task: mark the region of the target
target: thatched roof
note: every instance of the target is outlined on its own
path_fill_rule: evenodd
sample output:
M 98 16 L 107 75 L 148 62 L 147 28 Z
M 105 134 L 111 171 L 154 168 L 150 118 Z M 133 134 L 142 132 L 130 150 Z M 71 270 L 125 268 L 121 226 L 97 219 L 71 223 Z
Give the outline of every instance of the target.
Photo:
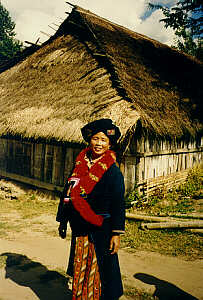
M 3 72 L 0 76 L 0 136 L 7 135 L 26 138 L 51 140 L 77 143 L 82 141 L 80 130 L 81 126 L 94 119 L 110 116 L 121 129 L 124 138 L 136 131 L 136 124 L 140 124 L 150 132 L 162 136 L 180 137 L 186 133 L 194 135 L 202 131 L 202 85 L 203 71 L 202 64 L 194 59 L 156 41 L 101 18 L 79 7 L 75 7 L 72 12 L 62 24 L 54 36 L 38 50 L 33 54 L 13 67 Z

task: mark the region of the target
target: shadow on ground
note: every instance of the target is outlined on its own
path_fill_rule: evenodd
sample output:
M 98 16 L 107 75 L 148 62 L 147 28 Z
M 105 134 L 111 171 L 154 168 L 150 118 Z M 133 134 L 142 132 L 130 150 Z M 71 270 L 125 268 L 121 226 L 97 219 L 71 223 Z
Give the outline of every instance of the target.
M 148 274 L 144 273 L 137 273 L 133 276 L 137 279 L 147 284 L 156 286 L 155 287 L 155 291 L 153 295 L 154 296 L 155 296 L 160 300 L 173 300 L 171 299 L 180 300 L 199 300 L 193 296 L 182 290 L 176 286 L 166 281 L 160 279 Z
M 41 263 L 30 260 L 27 256 L 15 253 L 4 253 L 0 255 L 6 257 L 6 265 L 5 267 L 6 273 L 5 277 L 13 281 L 18 285 L 30 288 L 36 295 L 40 300 L 59 300 L 71 300 L 71 292 L 67 286 L 67 278 L 56 271 L 50 271 L 43 265 Z

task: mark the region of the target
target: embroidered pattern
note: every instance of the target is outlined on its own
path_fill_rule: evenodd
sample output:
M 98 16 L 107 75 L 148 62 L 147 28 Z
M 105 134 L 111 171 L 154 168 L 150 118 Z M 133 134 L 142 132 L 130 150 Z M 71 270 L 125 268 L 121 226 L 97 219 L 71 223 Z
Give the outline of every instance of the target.
M 97 182 L 99 181 L 99 178 L 93 174 L 91 173 L 89 173 L 89 177 L 93 180 Z
M 84 198 L 88 197 L 87 196 L 85 189 L 81 186 L 80 187 L 81 191 L 80 195 Z
M 108 169 L 106 164 L 101 162 L 98 162 L 98 164 L 104 169 L 102 170 L 107 170 Z
M 107 135 L 111 136 L 114 135 L 115 135 L 115 129 L 110 129 L 112 130 L 107 130 Z
M 116 162 L 116 156 L 113 151 L 112 153 L 111 151 L 111 155 L 112 157 Z

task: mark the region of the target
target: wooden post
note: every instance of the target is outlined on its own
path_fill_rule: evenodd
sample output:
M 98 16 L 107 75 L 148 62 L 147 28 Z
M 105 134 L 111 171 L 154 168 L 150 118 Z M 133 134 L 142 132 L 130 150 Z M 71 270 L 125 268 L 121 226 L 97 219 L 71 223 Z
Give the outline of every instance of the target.
M 132 157 L 128 156 L 129 157 L 125 157 L 125 167 L 124 176 L 126 192 L 128 193 L 129 192 L 134 188 L 136 179 L 136 170 L 135 172 L 136 164 L 136 157 Z
M 71 148 L 66 148 L 65 160 L 64 171 L 64 183 L 65 181 L 71 174 L 71 172 L 73 168 L 73 149 Z
M 45 147 L 45 154 L 44 171 L 44 181 L 50 183 L 52 183 L 53 171 L 53 162 L 54 150 L 54 146 L 52 145 L 48 145 L 48 143 Z
M 65 154 L 62 146 L 54 146 L 54 150 L 53 165 L 52 182 L 53 184 L 58 185 L 63 185 L 64 179 L 64 162 Z
M 7 140 L 2 138 L 0 138 L 0 169 L 4 171 L 6 171 L 6 167 L 7 153 Z
M 34 174 L 34 178 L 38 179 L 43 181 L 44 179 L 44 167 L 45 149 L 45 145 L 43 144 L 35 144 L 34 150 L 35 148 L 34 155 L 34 169 L 33 167 Z

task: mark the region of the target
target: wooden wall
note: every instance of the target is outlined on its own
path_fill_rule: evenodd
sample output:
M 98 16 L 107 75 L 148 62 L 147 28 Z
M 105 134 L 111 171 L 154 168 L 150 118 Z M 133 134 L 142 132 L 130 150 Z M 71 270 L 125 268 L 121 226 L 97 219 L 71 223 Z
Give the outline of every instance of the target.
M 203 139 L 182 141 L 180 140 L 171 142 L 167 140 L 156 140 L 140 137 L 142 138 L 136 140 L 132 143 L 124 161 L 124 167 L 123 167 L 127 192 L 133 189 L 135 182 L 140 186 L 140 190 L 151 192 L 153 190 L 155 186 L 163 185 L 163 178 L 165 178 L 169 187 L 169 181 L 177 184 L 186 179 L 188 171 L 194 166 L 203 162 Z M 175 177 L 178 173 L 179 178 L 177 181 Z M 153 189 L 148 188 L 153 186 Z
M 80 150 L 81 149 L 73 149 L 65 147 L 65 146 L 37 143 L 24 142 L 0 138 L 0 175 L 6 177 L 17 180 L 51 190 L 61 190 L 67 177 L 70 173 L 75 159 Z
M 154 141 L 147 139 L 141 138 L 133 142 L 128 152 L 125 156 L 121 165 L 121 169 L 125 179 L 126 191 L 127 193 L 134 188 L 136 182 L 140 188 L 141 192 L 149 192 L 166 181 L 167 185 L 178 183 L 185 180 L 187 175 L 187 171 L 195 165 L 200 164 L 203 160 L 203 139 L 199 141 L 194 141 L 170 143 L 169 141 Z M 68 177 L 72 170 L 74 161 L 81 148 L 71 148 L 64 145 L 56 145 L 37 143 L 25 142 L 8 139 L 0 138 L 0 176 L 2 176 L 28 183 L 38 187 L 45 188 L 49 190 L 61 190 L 67 177 Z

